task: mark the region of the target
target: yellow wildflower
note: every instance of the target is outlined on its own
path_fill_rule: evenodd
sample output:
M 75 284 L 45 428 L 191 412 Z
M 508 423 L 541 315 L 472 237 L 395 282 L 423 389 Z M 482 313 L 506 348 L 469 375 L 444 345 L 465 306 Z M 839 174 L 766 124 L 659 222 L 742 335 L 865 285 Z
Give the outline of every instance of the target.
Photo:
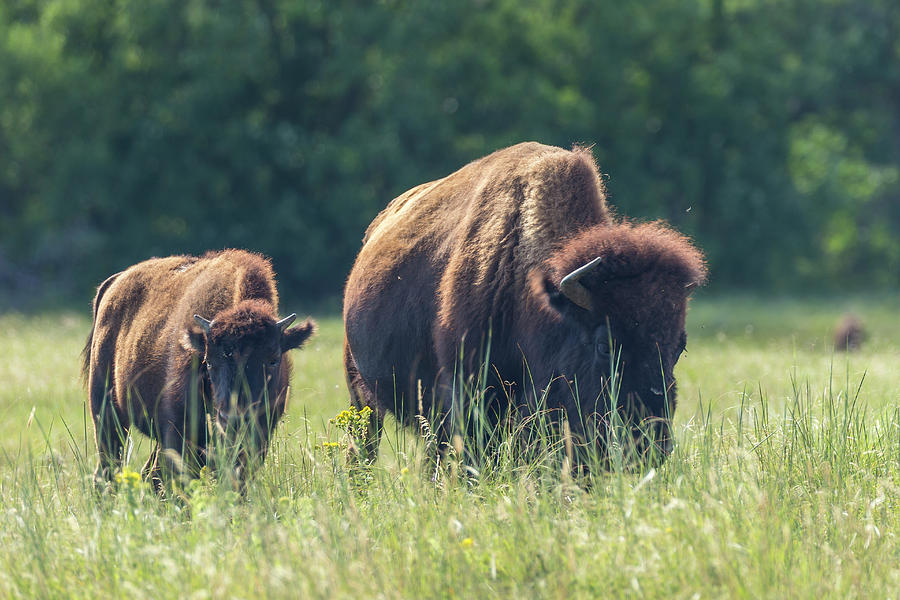
M 132 486 L 140 485 L 141 477 L 140 473 L 126 466 L 115 475 L 115 479 L 118 484 L 126 484 Z

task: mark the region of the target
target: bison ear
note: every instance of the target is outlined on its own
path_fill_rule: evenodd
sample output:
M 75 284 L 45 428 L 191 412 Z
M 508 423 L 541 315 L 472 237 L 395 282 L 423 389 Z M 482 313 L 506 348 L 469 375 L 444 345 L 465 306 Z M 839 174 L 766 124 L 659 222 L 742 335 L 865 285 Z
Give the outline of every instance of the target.
M 197 325 L 190 326 L 186 334 L 186 339 L 183 344 L 186 349 L 196 351 L 202 354 L 206 351 L 207 336 L 210 333 L 212 322 L 194 313 L 193 318 Z
M 204 354 L 206 350 L 206 336 L 204 330 L 195 325 L 191 325 L 183 335 L 182 344 L 183 348 L 190 352 L 197 352 L 201 354 Z
M 534 268 L 529 274 L 530 297 L 537 303 L 537 308 L 546 315 L 553 315 L 549 318 L 558 319 L 582 319 L 586 313 L 563 294 L 557 285 L 553 283 L 553 277 L 549 274 L 540 269 Z
M 310 319 L 306 319 L 303 323 L 286 330 L 282 333 L 281 348 L 283 352 L 299 347 L 316 331 L 316 323 Z
M 591 292 L 582 280 L 603 269 L 603 258 L 599 256 L 592 260 L 578 267 L 563 277 L 559 285 L 560 292 L 576 305 L 585 310 L 589 311 L 593 310 L 593 300 Z

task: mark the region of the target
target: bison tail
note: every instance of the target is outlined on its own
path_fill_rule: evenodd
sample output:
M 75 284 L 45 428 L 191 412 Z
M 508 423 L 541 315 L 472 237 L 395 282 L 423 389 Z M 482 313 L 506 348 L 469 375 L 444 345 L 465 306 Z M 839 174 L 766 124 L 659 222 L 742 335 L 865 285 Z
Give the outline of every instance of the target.
M 87 384 L 89 378 L 90 360 L 90 351 L 92 343 L 93 333 L 93 325 L 87 337 L 85 345 L 81 353 L 81 367 L 80 371 L 83 382 Z
M 85 385 L 88 382 L 91 363 L 91 352 L 94 330 L 96 324 L 99 305 L 102 298 L 105 293 L 114 281 L 121 273 L 121 272 L 109 277 L 99 286 L 92 305 L 92 323 L 90 332 L 88 334 L 85 345 L 81 353 L 81 375 Z

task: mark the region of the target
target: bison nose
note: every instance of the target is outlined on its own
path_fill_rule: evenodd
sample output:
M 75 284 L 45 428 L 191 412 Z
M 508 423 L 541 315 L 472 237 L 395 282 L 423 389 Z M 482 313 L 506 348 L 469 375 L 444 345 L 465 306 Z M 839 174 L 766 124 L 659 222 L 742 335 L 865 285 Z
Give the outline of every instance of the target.
M 675 377 L 667 377 L 664 383 L 660 381 L 651 385 L 648 390 L 654 395 L 660 397 L 668 395 L 671 396 L 676 383 Z
M 664 420 L 658 426 L 656 443 L 659 450 L 663 456 L 668 456 L 671 452 L 674 446 L 673 433 L 670 421 Z
M 658 443 L 663 454 L 667 456 L 667 455 L 671 454 L 674 445 L 671 434 L 668 430 L 666 434 Z

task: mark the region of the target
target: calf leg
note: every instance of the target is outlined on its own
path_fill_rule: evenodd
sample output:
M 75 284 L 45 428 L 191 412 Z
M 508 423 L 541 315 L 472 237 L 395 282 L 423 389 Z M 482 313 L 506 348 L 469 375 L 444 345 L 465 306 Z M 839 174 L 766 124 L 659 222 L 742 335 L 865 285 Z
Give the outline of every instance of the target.
M 205 443 L 199 443 L 194 439 L 186 438 L 180 427 L 173 423 L 171 419 L 163 417 L 158 436 L 158 447 L 155 453 L 155 460 L 149 471 L 153 477 L 152 482 L 158 493 L 176 491 L 178 487 L 185 485 L 189 480 L 198 477 L 202 469 L 208 463 L 208 449 Z M 211 462 L 210 467 L 215 468 L 215 464 Z
M 183 437 L 177 430 L 171 422 L 164 424 L 161 428 L 156 456 L 152 470 L 157 475 L 153 483 L 157 493 L 161 493 L 172 490 L 173 485 L 181 481 L 185 471 L 185 466 L 183 458 L 183 448 L 184 442 Z
M 159 443 L 154 443 L 149 456 L 141 471 L 142 479 L 151 483 L 155 489 L 159 490 L 161 485 L 159 461 Z

